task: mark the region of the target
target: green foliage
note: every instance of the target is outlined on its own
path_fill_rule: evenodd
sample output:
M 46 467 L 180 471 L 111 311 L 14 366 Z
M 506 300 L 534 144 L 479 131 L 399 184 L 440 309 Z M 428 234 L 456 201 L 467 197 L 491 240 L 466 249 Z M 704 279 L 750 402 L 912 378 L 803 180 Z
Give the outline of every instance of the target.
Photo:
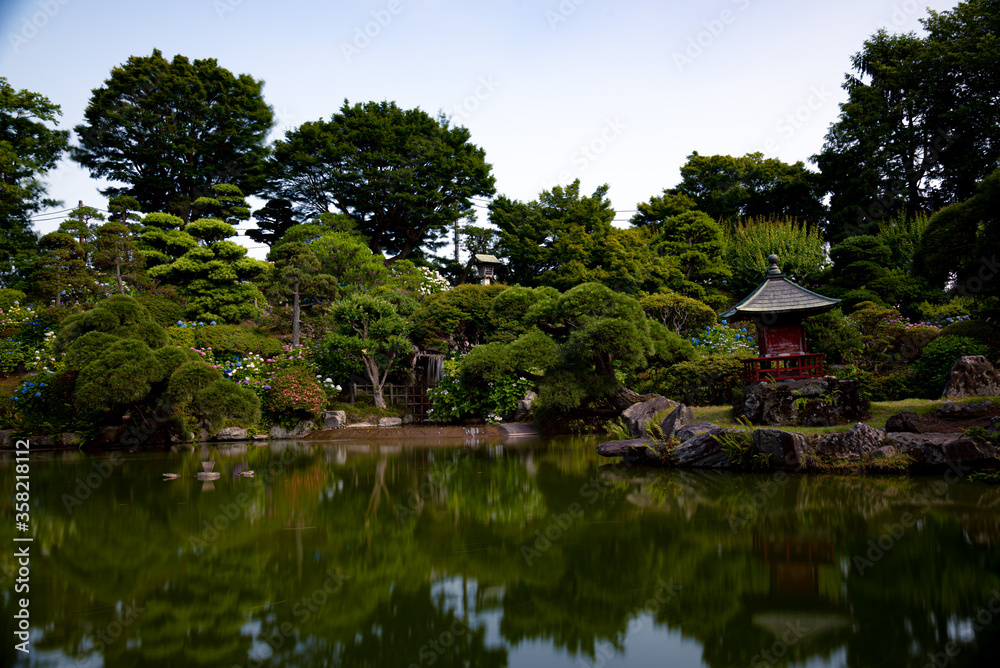
M 842 311 L 838 308 L 831 311 L 813 316 L 805 320 L 806 338 L 810 352 L 826 354 L 825 361 L 828 364 L 842 364 L 859 357 L 863 348 L 862 335 L 858 328 L 855 320 L 843 317 Z
M 747 295 L 762 282 L 769 267 L 768 257 L 772 254 L 779 255 L 779 266 L 783 273 L 795 282 L 807 285 L 814 284 L 824 272 L 826 261 L 824 241 L 813 219 L 811 227 L 792 219 L 759 218 L 741 221 L 726 231 L 725 239 L 725 261 L 733 275 L 725 284 L 734 295 Z
M 9 85 L 6 77 L 0 77 L 0 286 L 7 288 L 22 287 L 13 283 L 23 283 L 34 259 L 37 240 L 30 219 L 31 215 L 56 202 L 45 197 L 46 188 L 42 177 L 55 167 L 60 157 L 68 148 L 68 131 L 55 129 L 61 112 L 60 107 L 41 94 L 25 90 L 18 91 Z
M 282 421 L 319 417 L 327 403 L 327 394 L 319 385 L 310 370 L 301 367 L 280 369 L 270 380 L 270 390 L 265 405 L 268 412 Z
M 950 370 L 959 357 L 965 356 L 986 355 L 988 351 L 987 347 L 974 339 L 955 336 L 942 336 L 929 343 L 915 366 L 915 388 L 923 398 L 934 399 L 939 398 L 944 389 Z
M 124 65 L 114 68 L 102 87 L 94 89 L 84 115 L 84 123 L 75 127 L 80 145 L 73 152 L 74 159 L 89 170 L 92 176 L 128 185 L 105 189 L 104 195 L 125 193 L 134 197 L 144 211 L 164 211 L 187 218 L 197 199 L 210 194 L 212 186 L 224 182 L 236 183 L 245 194 L 258 191 L 259 165 L 266 153 L 265 144 L 274 114 L 262 97 L 263 82 L 246 75 L 235 76 L 212 59 L 190 61 L 180 54 L 168 62 L 157 49 L 149 57 L 130 57 Z
M 194 323 L 182 326 L 168 327 L 167 332 L 171 345 L 193 348 L 211 349 L 217 356 L 236 355 L 244 355 L 254 353 L 267 357 L 278 356 L 283 348 L 278 340 L 257 331 L 253 327 L 241 325 L 202 325 Z
M 168 328 L 176 322 L 182 319 L 186 311 L 186 306 L 174 300 L 164 296 L 146 293 L 135 297 L 136 302 L 146 308 L 154 322 L 162 327 Z
M 716 437 L 721 449 L 733 465 L 742 470 L 762 470 L 770 467 L 769 456 L 758 452 L 752 438 L 753 426 L 745 416 L 738 421 L 742 428 L 727 429 Z
M 7 312 L 16 305 L 26 304 L 26 294 L 18 290 L 7 288 L 0 288 L 0 312 Z
M 370 102 L 351 106 L 346 102 L 328 121 L 310 121 L 286 133 L 284 139 L 276 141 L 268 169 L 270 179 L 269 196 L 289 201 L 309 215 L 337 209 L 349 215 L 370 244 L 373 254 L 391 253 L 394 259 L 401 259 L 422 246 L 432 246 L 472 209 L 472 196 L 487 197 L 494 193 L 494 180 L 482 149 L 469 142 L 470 132 L 466 127 L 451 127 L 443 116 L 436 119 L 418 109 L 402 110 L 393 102 Z
M 686 295 L 715 303 L 719 300 L 716 286 L 733 276 L 724 261 L 724 240 L 722 226 L 702 211 L 687 211 L 658 222 L 655 226 L 658 234 L 653 243 L 658 253 L 676 259 L 681 273 L 680 284 L 674 289 Z
M 124 412 L 128 407 L 138 404 L 150 394 L 154 384 L 164 379 L 162 366 L 149 347 L 144 342 L 133 339 L 118 339 L 92 357 L 80 371 L 75 390 L 75 404 L 81 411 Z
M 727 321 L 723 320 L 721 324 L 715 324 L 705 327 L 696 337 L 692 337 L 691 341 L 694 345 L 696 356 L 700 357 L 721 356 L 731 356 L 742 359 L 755 357 L 760 353 L 752 332 L 745 327 L 728 326 Z
M 157 348 L 167 344 L 167 337 L 163 328 L 155 324 L 146 308 L 134 299 L 130 297 L 115 295 L 100 302 L 94 309 L 70 316 L 64 320 L 56 340 L 56 352 L 65 351 L 77 338 L 90 331 L 97 331 L 119 338 L 129 338 L 142 341 L 152 348 Z
M 669 194 L 689 197 L 696 207 L 714 220 L 732 222 L 738 219 L 771 218 L 789 218 L 799 222 L 817 223 L 823 212 L 822 193 L 816 174 L 808 170 L 802 162 L 788 164 L 773 158 L 766 158 L 759 152 L 737 157 L 722 155 L 703 156 L 694 151 L 681 169 L 682 182 Z
M 896 401 L 924 394 L 918 388 L 915 374 L 913 368 L 899 368 L 877 376 L 870 374 L 867 379 L 867 393 L 864 388 L 861 389 L 870 401 Z
M 675 260 L 655 252 L 652 242 L 656 232 L 648 229 L 618 229 L 611 224 L 615 216 L 606 185 L 598 187 L 591 196 L 580 196 L 580 181 L 576 181 L 565 187 L 557 186 L 540 194 L 537 200 L 526 203 L 500 196 L 490 204 L 490 220 L 499 230 L 498 252 L 506 261 L 498 279 L 526 286 L 549 286 L 564 290 L 589 282 L 601 283 L 617 291 L 631 294 L 641 290 L 654 291 L 663 286 L 678 286 L 680 279 Z
M 413 338 L 423 348 L 431 347 L 456 351 L 463 355 L 489 339 L 495 327 L 493 301 L 508 288 L 502 285 L 462 284 L 450 290 L 427 296 L 410 318 L 413 325 Z
M 731 356 L 710 356 L 693 361 L 680 362 L 651 377 L 647 386 L 641 389 L 649 391 L 656 391 L 663 395 L 691 406 L 732 404 L 735 394 L 743 385 L 743 368 L 741 359 Z
M 989 351 L 988 356 L 991 361 L 1000 360 L 1000 328 L 990 323 L 979 320 L 965 320 L 956 322 L 947 325 L 942 334 L 946 336 L 955 336 L 971 338 L 987 346 Z
M 351 358 L 361 364 L 374 389 L 375 407 L 384 408 L 385 404 L 382 394 L 382 388 L 395 361 L 412 350 L 412 346 L 406 338 L 408 324 L 388 301 L 362 293 L 356 293 L 337 303 L 332 309 L 331 318 L 333 326 L 324 343 L 330 347 L 338 349 Z
M 518 403 L 532 387 L 532 382 L 519 376 L 514 372 L 498 372 L 495 368 L 486 381 L 475 380 L 474 363 L 467 366 L 462 359 L 444 361 L 444 375 L 437 385 L 427 393 L 431 401 L 430 419 L 435 422 L 454 423 L 471 419 L 494 423 L 510 418 L 514 413 Z M 488 355 L 488 352 L 479 353 L 501 344 L 489 344 L 475 348 L 471 354 Z
M 235 323 L 260 316 L 264 296 L 251 281 L 265 277 L 270 271 L 270 265 L 246 256 L 246 248 L 227 239 L 237 234 L 229 222 L 249 215 L 240 190 L 229 184 L 217 184 L 208 189 L 216 198 L 202 197 L 193 203 L 196 212 L 224 216 L 226 220 L 215 218 L 198 218 L 181 229 L 163 229 L 179 224 L 179 219 L 145 217 L 142 238 L 147 248 L 146 257 L 153 265 L 148 272 L 150 278 L 176 285 L 187 299 L 189 316 L 197 320 Z
M 649 318 L 671 329 L 677 334 L 690 337 L 716 322 L 717 316 L 713 309 L 703 302 L 680 294 L 665 292 L 659 292 L 639 298 L 640 304 Z

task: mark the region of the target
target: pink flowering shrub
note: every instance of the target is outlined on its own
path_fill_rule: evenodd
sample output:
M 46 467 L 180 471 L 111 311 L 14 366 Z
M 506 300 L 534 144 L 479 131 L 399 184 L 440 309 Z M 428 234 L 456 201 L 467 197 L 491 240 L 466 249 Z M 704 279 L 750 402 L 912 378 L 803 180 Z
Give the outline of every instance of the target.
M 266 409 L 277 417 L 308 418 L 318 417 L 325 408 L 327 401 L 327 394 L 316 381 L 309 369 L 298 367 L 279 369 L 270 379 L 270 390 L 267 394 L 265 402 Z

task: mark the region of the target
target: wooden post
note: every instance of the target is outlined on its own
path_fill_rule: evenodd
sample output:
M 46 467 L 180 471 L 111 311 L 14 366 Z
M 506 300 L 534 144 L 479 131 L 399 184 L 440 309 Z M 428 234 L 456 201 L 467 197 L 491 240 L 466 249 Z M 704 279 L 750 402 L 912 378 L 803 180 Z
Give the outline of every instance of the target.
M 356 391 L 356 383 L 350 383 L 349 388 L 349 400 L 351 404 L 355 403 Z

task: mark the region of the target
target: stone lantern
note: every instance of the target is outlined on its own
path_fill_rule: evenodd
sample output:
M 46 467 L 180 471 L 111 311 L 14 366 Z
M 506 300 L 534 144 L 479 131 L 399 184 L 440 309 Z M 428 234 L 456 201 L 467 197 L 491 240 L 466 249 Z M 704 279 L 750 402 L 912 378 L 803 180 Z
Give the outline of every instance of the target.
M 482 254 L 475 254 L 474 261 L 480 281 L 484 285 L 490 285 L 493 281 L 495 277 L 495 270 L 501 263 L 495 256 Z

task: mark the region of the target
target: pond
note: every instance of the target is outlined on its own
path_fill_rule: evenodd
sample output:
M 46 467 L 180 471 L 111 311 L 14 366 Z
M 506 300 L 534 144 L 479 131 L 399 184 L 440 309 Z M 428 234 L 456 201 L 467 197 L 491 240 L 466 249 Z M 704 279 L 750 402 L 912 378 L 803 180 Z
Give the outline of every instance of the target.
M 16 528 L 13 491 L 0 502 L 1 664 L 51 666 L 417 666 L 603 667 L 608 666 L 993 666 L 1000 649 L 1000 489 L 962 480 L 960 471 L 910 478 L 619 470 L 594 454 L 595 438 L 567 437 L 553 440 L 470 441 L 456 446 L 291 442 L 192 449 L 186 452 L 31 454 L 29 527 L 24 533 Z M 13 649 L 22 597 L 30 613 L 30 655 Z M 19 565 L 14 552 L 27 544 L 30 554 L 29 592 L 14 594 Z M 9 452 L 0 461 L 2 489 L 14 491 L 17 472 Z M 194 476 L 210 458 L 221 478 L 203 483 Z M 183 476 L 163 481 L 165 471 Z

